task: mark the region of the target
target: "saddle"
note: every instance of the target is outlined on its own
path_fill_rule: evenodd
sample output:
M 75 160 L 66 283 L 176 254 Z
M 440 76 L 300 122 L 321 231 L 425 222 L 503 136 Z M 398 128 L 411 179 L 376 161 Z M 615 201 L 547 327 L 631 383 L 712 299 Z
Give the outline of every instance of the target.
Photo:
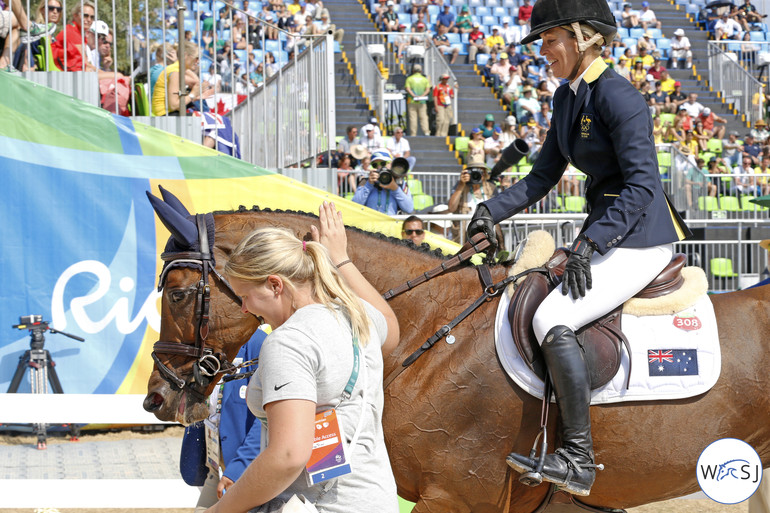
M 542 268 L 542 272 L 531 272 L 516 289 L 509 306 L 508 315 L 514 341 L 522 359 L 539 378 L 545 379 L 546 367 L 540 348 L 532 327 L 532 320 L 537 309 L 546 296 L 560 283 L 568 257 L 567 250 L 560 248 L 555 252 Z M 625 345 L 630 357 L 631 353 L 626 337 L 621 330 L 622 304 L 615 309 L 586 325 L 576 332 L 579 343 L 584 350 L 591 380 L 591 390 L 596 389 L 606 384 L 616 375 L 621 363 L 621 344 Z M 685 254 L 675 254 L 670 263 L 642 290 L 633 297 L 649 299 L 666 295 L 679 289 L 684 282 L 681 271 L 686 261 Z

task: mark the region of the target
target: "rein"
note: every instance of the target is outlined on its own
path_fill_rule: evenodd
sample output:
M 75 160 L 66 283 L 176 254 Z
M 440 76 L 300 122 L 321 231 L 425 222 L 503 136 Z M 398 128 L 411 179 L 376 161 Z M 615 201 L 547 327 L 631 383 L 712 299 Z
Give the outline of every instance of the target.
M 196 214 L 196 220 L 199 236 L 200 252 L 164 252 L 160 258 L 167 263 L 160 275 L 158 290 L 163 290 L 166 275 L 170 269 L 181 264 L 194 264 L 201 267 L 201 278 L 196 287 L 196 302 L 197 306 L 195 339 L 194 343 L 187 342 L 157 341 L 154 345 L 151 355 L 162 377 L 173 387 L 179 390 L 187 387 L 191 394 L 202 400 L 206 389 L 215 375 L 221 372 L 232 374 L 244 365 L 236 367 L 220 352 L 215 353 L 204 344 L 209 332 L 209 318 L 210 294 L 209 275 L 212 275 L 230 291 L 238 305 L 242 304 L 240 297 L 236 294 L 227 280 L 215 269 L 213 257 L 209 251 L 208 234 L 204 215 Z M 185 380 L 178 376 L 176 372 L 163 363 L 158 354 L 180 355 L 198 360 L 193 363 L 192 379 Z M 200 387 L 193 387 L 196 382 Z
M 526 270 L 516 275 L 507 277 L 494 285 L 488 265 L 476 266 L 478 272 L 483 292 L 475 301 L 451 321 L 443 326 L 387 376 L 383 382 L 383 390 L 409 366 L 445 336 L 448 344 L 453 344 L 455 340 L 450 331 L 483 304 L 500 295 L 508 284 L 533 272 L 544 272 L 545 268 L 535 268 Z M 410 281 L 383 294 L 384 299 L 388 300 L 425 282 L 459 266 L 474 255 L 490 246 L 489 242 L 483 232 L 475 235 L 463 246 L 458 254 L 437 267 Z

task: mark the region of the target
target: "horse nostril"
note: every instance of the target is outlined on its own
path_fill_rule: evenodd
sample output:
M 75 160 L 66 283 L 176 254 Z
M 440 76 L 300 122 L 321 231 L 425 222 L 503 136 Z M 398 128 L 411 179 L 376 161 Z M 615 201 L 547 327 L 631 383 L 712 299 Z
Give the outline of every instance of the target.
M 157 393 L 152 393 L 147 396 L 143 402 L 143 407 L 146 411 L 151 412 L 157 411 L 162 405 L 164 401 L 162 396 Z

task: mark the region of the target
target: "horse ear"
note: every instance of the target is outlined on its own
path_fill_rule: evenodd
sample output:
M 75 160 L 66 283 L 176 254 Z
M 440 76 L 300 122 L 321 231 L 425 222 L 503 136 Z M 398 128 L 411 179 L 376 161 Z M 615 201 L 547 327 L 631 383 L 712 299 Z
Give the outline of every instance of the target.
M 183 216 L 188 218 L 191 214 L 177 197 L 170 192 L 159 185 L 159 188 L 164 202 L 172 208 Z
M 166 228 L 171 232 L 172 236 L 179 245 L 183 247 L 192 247 L 198 241 L 198 233 L 196 225 L 169 205 L 165 203 L 147 191 L 147 196 L 158 216 Z

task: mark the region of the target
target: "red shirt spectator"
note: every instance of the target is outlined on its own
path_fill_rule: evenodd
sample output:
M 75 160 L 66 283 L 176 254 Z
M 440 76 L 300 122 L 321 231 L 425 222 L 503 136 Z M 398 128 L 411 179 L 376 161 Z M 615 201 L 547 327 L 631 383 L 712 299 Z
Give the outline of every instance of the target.
M 52 45 L 52 52 L 57 64 L 61 69 L 65 69 L 65 50 L 64 45 L 66 36 L 66 71 L 84 71 L 84 51 L 88 48 L 82 37 L 87 37 L 95 18 L 95 10 L 93 4 L 85 1 L 82 5 L 82 14 L 81 11 L 81 4 L 77 3 L 72 14 L 73 22 L 65 27 L 56 37 L 55 41 Z
M 524 5 L 520 6 L 518 12 L 518 24 L 526 24 L 530 19 L 533 8 L 531 4 L 531 0 L 524 0 Z

